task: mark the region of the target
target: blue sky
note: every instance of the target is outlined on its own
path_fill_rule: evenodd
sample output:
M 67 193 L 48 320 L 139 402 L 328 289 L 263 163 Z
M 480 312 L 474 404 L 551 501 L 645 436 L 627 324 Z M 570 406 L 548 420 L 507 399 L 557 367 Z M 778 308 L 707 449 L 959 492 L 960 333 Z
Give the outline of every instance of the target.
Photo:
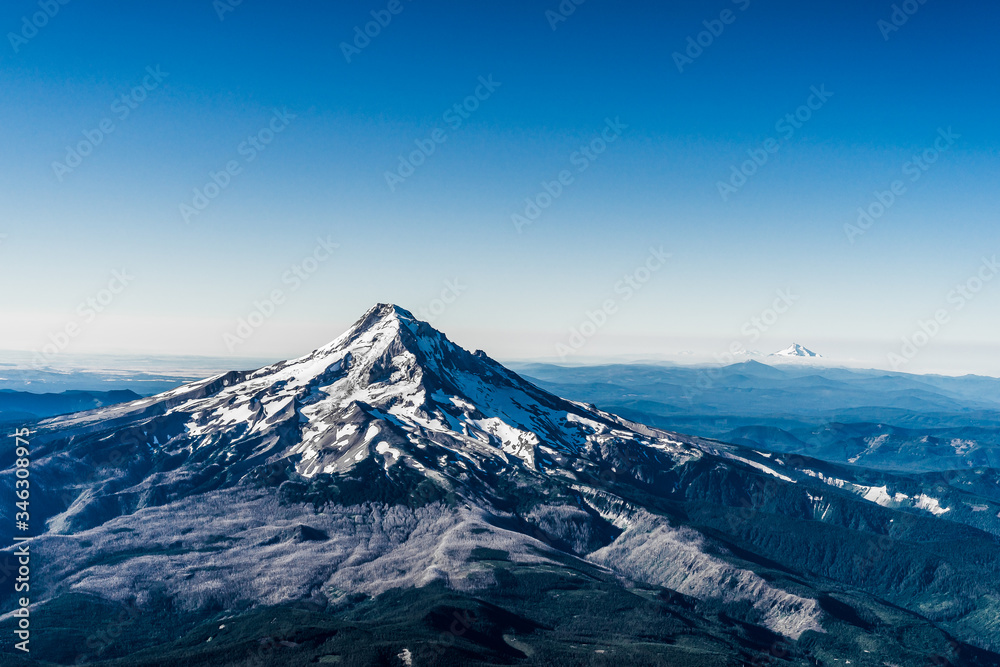
M 975 2 L 912 1 L 891 29 L 892 2 L 584 2 L 556 22 L 559 2 L 436 2 L 268 3 L 246 0 L 220 15 L 221 1 L 182 1 L 166 5 L 71 1 L 41 20 L 39 3 L 13 0 L 0 9 L 0 87 L 0 178 L 4 183 L 0 235 L 0 349 L 59 350 L 49 358 L 97 352 L 287 357 L 330 340 L 374 302 L 389 301 L 428 315 L 458 342 L 506 358 L 553 357 L 569 348 L 567 359 L 723 353 L 734 344 L 769 352 L 796 341 L 832 356 L 883 366 L 942 309 L 947 320 L 898 370 L 988 373 L 1000 322 L 1000 281 L 987 281 L 958 308 L 954 288 L 967 283 L 1000 248 L 996 227 L 998 162 L 996 6 Z M 779 290 L 791 290 L 795 303 L 752 339 L 746 325 L 771 307 Z M 896 182 L 900 193 L 861 234 L 844 230 Z M 649 262 L 651 247 L 671 256 L 631 293 L 615 286 Z M 530 224 L 514 224 L 545 191 L 564 174 L 568 182 Z M 392 19 L 347 59 L 343 48 L 374 16 Z M 421 146 L 435 148 L 402 182 L 385 177 Z M 202 211 L 192 210 L 214 174 L 225 185 Z M 719 194 L 734 168 L 754 172 L 735 190 Z M 96 142 L 76 167 L 68 149 Z M 931 148 L 935 162 L 916 167 L 913 159 Z M 257 311 L 255 323 L 243 337 L 237 324 Z M 290 279 L 304 262 L 316 270 Z

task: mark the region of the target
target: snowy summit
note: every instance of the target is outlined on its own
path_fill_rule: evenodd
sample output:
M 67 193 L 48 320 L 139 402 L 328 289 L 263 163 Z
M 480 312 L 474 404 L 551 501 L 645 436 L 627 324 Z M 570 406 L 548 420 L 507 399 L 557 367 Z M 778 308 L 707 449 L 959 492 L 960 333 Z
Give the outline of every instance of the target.
M 822 355 L 810 350 L 799 344 L 793 343 L 792 345 L 778 352 L 774 353 L 768 356 L 775 357 L 813 358 L 821 358 Z

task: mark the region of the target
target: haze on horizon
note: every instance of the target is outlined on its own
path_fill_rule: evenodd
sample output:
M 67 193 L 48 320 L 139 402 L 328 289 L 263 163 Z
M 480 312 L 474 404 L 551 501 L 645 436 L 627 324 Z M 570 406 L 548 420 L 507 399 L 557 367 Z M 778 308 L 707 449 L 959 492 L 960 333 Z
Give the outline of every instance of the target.
M 482 348 L 498 359 L 718 359 L 737 346 L 769 354 L 796 342 L 843 363 L 889 368 L 908 340 L 916 353 L 896 371 L 999 374 L 1000 281 L 996 281 L 997 146 L 1000 132 L 993 117 L 1000 52 L 992 33 L 1000 8 L 967 1 L 913 3 L 913 14 L 893 17 L 893 2 L 691 2 L 676 6 L 588 1 L 563 17 L 558 2 L 458 3 L 379 2 L 318 8 L 184 1 L 168 6 L 120 7 L 108 1 L 65 4 L 32 33 L 38 3 L 18 0 L 0 8 L 0 78 L 7 102 L 0 110 L 0 176 L 8 183 L 0 229 L 0 349 L 40 351 L 55 345 L 51 366 L 92 353 L 281 359 L 298 356 L 335 338 L 376 301 L 398 303 L 470 349 Z M 367 41 L 357 35 L 374 19 L 384 22 Z

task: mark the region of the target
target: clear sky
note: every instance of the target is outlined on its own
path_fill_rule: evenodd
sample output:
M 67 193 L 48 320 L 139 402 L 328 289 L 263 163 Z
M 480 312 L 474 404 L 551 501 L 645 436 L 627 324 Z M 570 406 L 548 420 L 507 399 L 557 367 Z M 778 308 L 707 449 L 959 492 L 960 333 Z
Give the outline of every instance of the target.
M 916 335 L 917 351 L 899 370 L 1000 373 L 996 344 L 1000 323 L 1000 281 L 982 260 L 1000 252 L 997 230 L 1000 50 L 996 37 L 1000 6 L 967 0 L 894 3 L 868 0 L 641 2 L 369 0 L 345 3 L 182 0 L 170 3 L 10 0 L 0 10 L 0 197 L 0 349 L 49 350 L 53 366 L 62 355 L 107 352 L 285 357 L 306 352 L 334 337 L 375 302 L 398 302 L 465 345 L 501 358 L 594 357 L 720 354 L 735 344 L 769 353 L 795 341 L 832 356 L 884 366 Z M 859 206 L 877 214 L 858 225 Z

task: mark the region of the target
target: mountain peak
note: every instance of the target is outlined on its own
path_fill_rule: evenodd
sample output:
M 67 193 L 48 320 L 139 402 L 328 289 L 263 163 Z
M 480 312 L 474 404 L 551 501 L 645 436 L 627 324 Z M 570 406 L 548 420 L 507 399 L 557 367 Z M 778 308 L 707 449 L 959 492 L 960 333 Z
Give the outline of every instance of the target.
M 370 320 L 379 321 L 390 319 L 417 321 L 411 312 L 397 305 L 388 303 L 378 303 L 371 308 L 359 319 L 359 323 Z
M 384 303 L 378 303 L 367 311 L 342 335 L 338 339 L 352 338 L 365 333 L 394 327 L 404 323 L 418 324 L 418 321 L 411 312 L 394 304 Z
M 388 345 L 397 349 L 403 348 L 412 353 L 416 353 L 420 347 L 416 339 L 418 335 L 438 339 L 446 337 L 429 325 L 420 321 L 409 311 L 397 305 L 380 302 L 368 310 L 342 334 L 334 340 L 303 358 L 329 355 L 341 352 L 358 344 L 370 351 Z
M 793 343 L 791 346 L 773 354 L 768 356 L 777 357 L 815 358 L 821 358 L 821 355 L 797 343 Z

